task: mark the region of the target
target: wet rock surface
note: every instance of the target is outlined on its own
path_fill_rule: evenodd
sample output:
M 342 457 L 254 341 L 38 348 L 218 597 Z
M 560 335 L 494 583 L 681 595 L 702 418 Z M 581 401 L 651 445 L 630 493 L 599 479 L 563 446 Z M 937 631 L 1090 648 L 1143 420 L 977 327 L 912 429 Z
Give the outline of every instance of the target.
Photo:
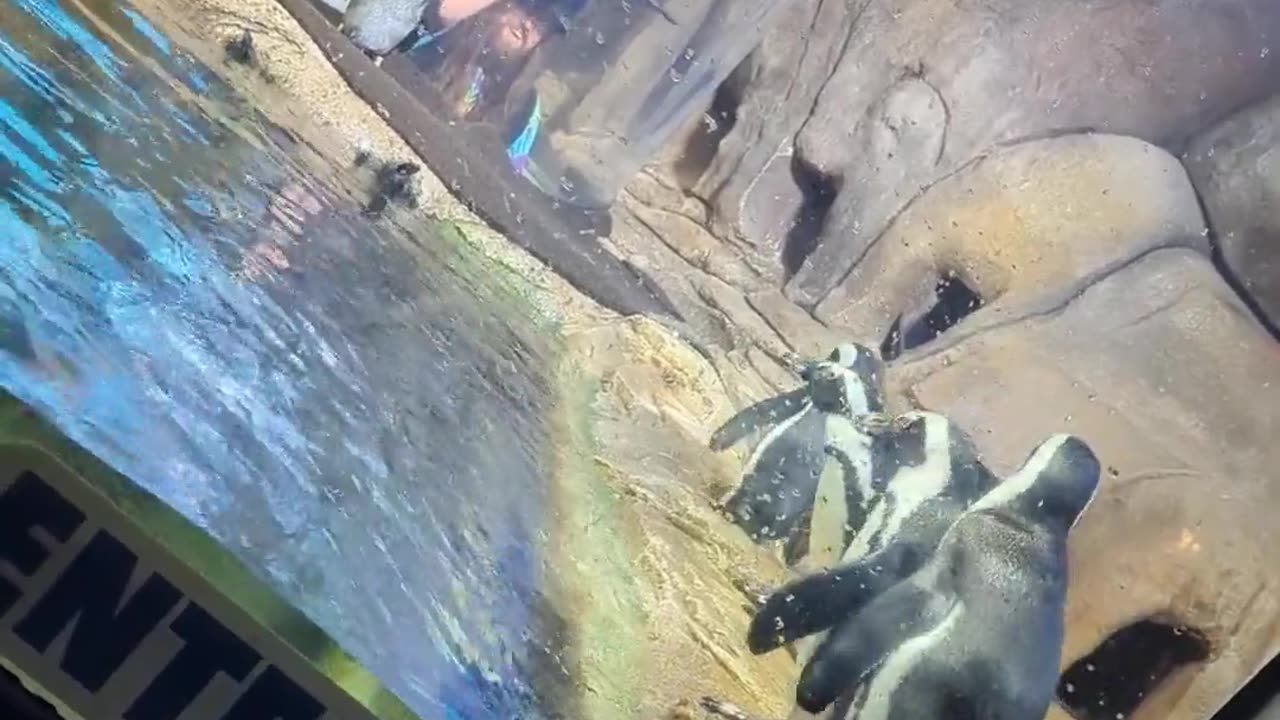
M 1276 210 L 1280 205 L 1280 96 L 1233 116 L 1197 137 L 1188 150 L 1185 163 L 1202 199 L 1225 265 L 1273 328 L 1280 327 L 1280 214 Z

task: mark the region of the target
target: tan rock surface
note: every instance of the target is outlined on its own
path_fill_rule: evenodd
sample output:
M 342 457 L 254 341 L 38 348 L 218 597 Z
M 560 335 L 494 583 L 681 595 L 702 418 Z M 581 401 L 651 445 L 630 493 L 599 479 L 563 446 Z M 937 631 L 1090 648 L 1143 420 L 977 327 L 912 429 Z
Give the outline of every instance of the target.
M 632 214 L 667 242 L 670 248 L 687 262 L 703 271 L 714 275 L 741 288 L 761 287 L 765 284 L 758 273 L 737 253 L 703 230 L 708 220 L 705 206 L 667 184 L 660 178 L 649 172 L 641 172 L 629 184 L 619 201 L 619 206 Z
M 998 149 L 935 185 L 910 205 L 872 246 L 841 285 L 818 306 L 816 316 L 829 325 L 848 327 L 862 338 L 883 338 L 897 314 L 931 302 L 936 279 L 952 272 L 983 298 L 986 310 L 961 322 L 947 336 L 962 336 L 1062 304 L 1087 283 L 1159 247 L 1185 246 L 1209 253 L 1204 224 L 1192 186 L 1179 162 L 1165 151 L 1139 140 L 1114 135 L 1070 135 Z
M 709 432 L 733 412 L 714 367 L 655 323 L 637 319 L 580 330 L 568 336 L 567 385 L 580 389 L 591 410 L 571 410 L 568 416 L 583 424 L 572 445 L 587 456 L 563 466 L 559 474 L 562 554 L 558 563 L 567 576 L 557 579 L 569 595 L 578 650 L 572 669 L 589 690 L 582 705 L 586 718 L 659 718 L 677 703 L 722 688 L 732 702 L 780 717 L 794 668 L 786 653 L 757 657 L 748 652 L 742 637 L 749 615 L 741 588 L 743 580 L 779 582 L 783 572 L 779 561 L 754 545 L 711 510 L 709 500 L 737 480 L 741 461 L 705 451 Z
M 1247 109 L 1208 130 L 1193 142 L 1185 157 L 1188 171 L 1202 199 L 1225 264 L 1275 328 L 1280 326 L 1280 213 L 1275 209 L 1280 208 L 1280 95 L 1268 101 Z
M 1201 255 L 1188 249 L 1159 250 L 1087 288 L 1064 309 L 989 331 L 893 369 L 893 385 L 928 409 L 944 412 L 972 432 L 991 467 L 1001 473 L 1017 466 L 1023 450 L 1050 433 L 1068 430 L 1088 440 L 1108 470 L 1098 498 L 1080 522 L 1071 540 L 1072 583 L 1069 594 L 1064 668 L 1123 625 L 1151 616 L 1181 621 L 1207 634 L 1214 654 L 1207 663 L 1174 678 L 1130 716 L 1136 720 L 1207 718 L 1280 648 L 1280 571 L 1272 552 L 1280 537 L 1274 515 L 1280 496 L 1275 467 L 1280 458 L 1280 350 Z

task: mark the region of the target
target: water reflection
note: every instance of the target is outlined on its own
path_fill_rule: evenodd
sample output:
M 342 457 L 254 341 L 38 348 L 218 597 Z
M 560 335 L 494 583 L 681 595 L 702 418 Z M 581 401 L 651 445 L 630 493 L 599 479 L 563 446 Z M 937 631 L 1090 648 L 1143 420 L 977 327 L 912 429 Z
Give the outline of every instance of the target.
M 91 16 L 51 0 L 19 0 L 0 22 L 0 383 L 57 421 L 63 430 L 215 535 L 308 613 L 418 712 L 435 718 L 447 701 L 453 717 L 538 717 L 525 672 L 529 634 L 540 626 L 538 537 L 543 513 L 547 346 L 526 315 L 440 229 L 391 207 L 380 223 L 362 216 L 362 184 L 324 159 L 324 149 L 267 121 L 132 9 L 113 2 L 90 2 Z

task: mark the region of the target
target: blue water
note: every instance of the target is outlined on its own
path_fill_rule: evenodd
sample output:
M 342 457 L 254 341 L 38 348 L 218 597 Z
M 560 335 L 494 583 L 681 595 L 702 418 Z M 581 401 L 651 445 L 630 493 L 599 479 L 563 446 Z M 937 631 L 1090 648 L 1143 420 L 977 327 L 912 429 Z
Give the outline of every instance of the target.
M 539 718 L 529 679 L 543 616 L 538 545 L 544 513 L 548 349 L 518 312 L 499 302 L 482 275 L 466 272 L 428 220 L 401 208 L 377 221 L 360 215 L 369 173 L 331 163 L 323 142 L 276 126 L 134 10 L 119 2 L 91 1 L 87 13 L 55 0 L 14 0 L 0 18 L 0 383 L 53 419 L 65 432 L 217 537 L 308 614 L 423 717 Z

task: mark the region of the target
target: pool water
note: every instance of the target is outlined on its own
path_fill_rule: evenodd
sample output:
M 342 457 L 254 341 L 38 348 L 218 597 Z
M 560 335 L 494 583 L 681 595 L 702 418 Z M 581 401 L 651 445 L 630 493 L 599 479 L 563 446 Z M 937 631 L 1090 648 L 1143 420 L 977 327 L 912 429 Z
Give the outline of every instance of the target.
M 533 315 L 468 258 L 456 232 L 393 204 L 380 218 L 364 214 L 370 170 L 337 165 L 334 149 L 312 133 L 277 126 L 125 3 L 15 0 L 0 22 L 0 383 L 58 424 L 62 431 L 204 528 L 303 610 L 423 718 L 546 717 L 550 703 L 534 679 L 560 641 L 543 597 L 540 547 L 546 510 L 548 373 L 555 351 Z

